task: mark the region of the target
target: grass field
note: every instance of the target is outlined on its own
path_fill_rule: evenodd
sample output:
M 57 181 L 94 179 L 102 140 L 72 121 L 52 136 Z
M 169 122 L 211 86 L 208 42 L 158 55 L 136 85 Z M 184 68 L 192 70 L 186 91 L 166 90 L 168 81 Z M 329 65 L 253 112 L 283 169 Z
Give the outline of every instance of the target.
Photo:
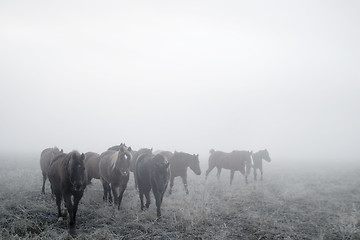
M 333 163 L 325 165 L 318 162 L 294 163 L 278 162 L 264 163 L 264 180 L 255 182 L 252 174 L 247 186 L 242 175 L 236 171 L 233 186 L 229 185 L 229 171 L 223 170 L 219 182 L 216 177 L 216 169 L 212 170 L 206 182 L 204 175 L 197 176 L 188 169 L 188 178 L 190 195 L 186 195 L 180 179 L 176 179 L 172 195 L 166 194 L 162 206 L 162 219 L 156 221 L 156 209 L 153 196 L 150 208 L 144 212 L 140 211 L 140 203 L 132 175 L 127 190 L 126 189 L 120 211 L 102 201 L 102 187 L 99 180 L 93 180 L 93 184 L 87 188 L 79 206 L 75 236 L 69 234 L 67 220 L 58 222 L 56 205 L 50 194 L 49 182 L 47 182 L 45 195 L 40 194 L 42 179 L 38 157 L 13 158 L 3 156 L 0 161 L 0 223 L 2 239 L 130 239 L 272 239 L 360 239 L 360 163 Z M 203 174 L 207 166 L 207 155 L 201 159 Z

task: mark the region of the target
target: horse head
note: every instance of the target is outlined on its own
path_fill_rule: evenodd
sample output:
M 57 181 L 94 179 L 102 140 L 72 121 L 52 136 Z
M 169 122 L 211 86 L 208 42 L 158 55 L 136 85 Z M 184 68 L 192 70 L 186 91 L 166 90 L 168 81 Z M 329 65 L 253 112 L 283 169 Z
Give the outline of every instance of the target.
M 200 167 L 199 156 L 198 154 L 193 154 L 189 159 L 188 161 L 189 167 L 193 170 L 196 175 L 201 175 L 201 171 Z
M 131 151 L 132 150 L 131 147 L 127 147 L 125 144 L 121 144 L 120 147 L 118 154 L 118 158 L 116 162 L 116 166 L 115 166 L 120 172 L 122 176 L 128 176 L 129 174 L 130 164 L 132 156 Z
M 266 149 L 262 151 L 262 158 L 268 162 L 271 162 L 271 158 L 270 157 L 267 149 Z
M 84 161 L 85 157 L 84 152 L 80 155 L 78 152 L 74 151 L 70 156 L 68 160 L 67 161 L 67 170 L 69 175 L 69 179 L 72 186 L 73 190 L 77 191 L 81 191 L 85 188 L 86 184 L 86 174 Z

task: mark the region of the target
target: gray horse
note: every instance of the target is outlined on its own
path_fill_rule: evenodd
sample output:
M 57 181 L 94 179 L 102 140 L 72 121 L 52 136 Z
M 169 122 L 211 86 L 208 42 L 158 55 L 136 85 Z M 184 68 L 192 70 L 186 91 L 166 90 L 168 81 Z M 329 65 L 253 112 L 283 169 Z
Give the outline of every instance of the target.
M 170 185 L 169 194 L 173 193 L 172 192 L 172 188 L 174 184 L 174 178 L 180 176 L 182 180 L 186 193 L 187 194 L 189 194 L 188 186 L 187 181 L 187 168 L 190 167 L 190 168 L 196 175 L 200 175 L 201 171 L 199 161 L 199 155 L 197 154 L 191 154 L 183 152 L 179 152 L 175 151 L 172 155 L 172 153 L 168 151 L 163 151 L 159 153 L 168 159 L 168 160 L 170 164 L 171 178 L 170 176 Z
M 267 150 L 266 148 L 265 150 L 261 150 L 257 152 L 252 154 L 253 163 L 254 175 L 254 180 L 257 180 L 257 174 L 256 170 L 259 169 L 261 174 L 261 176 L 260 180 L 264 179 L 263 178 L 263 174 L 262 161 L 263 159 L 268 162 L 271 162 L 271 159 Z
M 252 152 L 248 151 L 239 151 L 235 150 L 229 153 L 224 152 L 211 149 L 210 151 L 209 162 L 208 160 L 209 166 L 206 172 L 206 178 L 215 166 L 217 169 L 217 178 L 219 179 L 220 174 L 222 168 L 231 170 L 230 179 L 230 186 L 232 183 L 235 171 L 240 171 L 245 177 L 245 182 L 248 183 L 248 179 L 247 178 L 250 173 L 251 167 L 251 156 Z
M 63 149 L 60 150 L 56 147 L 52 147 L 54 148 L 48 148 L 44 149 L 41 153 L 40 160 L 40 165 L 43 177 L 42 193 L 45 193 L 45 184 L 46 180 L 48 177 L 48 169 L 52 161 L 58 156 L 63 153 Z

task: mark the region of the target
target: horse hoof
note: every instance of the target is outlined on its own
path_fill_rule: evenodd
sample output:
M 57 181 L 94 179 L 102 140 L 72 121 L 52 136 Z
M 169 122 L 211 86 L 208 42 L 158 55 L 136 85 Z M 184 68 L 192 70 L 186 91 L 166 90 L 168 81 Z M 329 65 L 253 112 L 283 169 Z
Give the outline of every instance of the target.
M 70 227 L 69 229 L 69 233 L 72 237 L 76 237 L 77 234 L 76 233 L 75 227 Z

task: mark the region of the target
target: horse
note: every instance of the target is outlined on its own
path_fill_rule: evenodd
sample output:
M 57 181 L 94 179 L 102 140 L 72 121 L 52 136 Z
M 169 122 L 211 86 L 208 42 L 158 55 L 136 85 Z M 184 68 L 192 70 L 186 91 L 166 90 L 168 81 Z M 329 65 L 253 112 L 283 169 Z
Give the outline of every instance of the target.
M 254 175 L 254 179 L 256 182 L 257 178 L 257 174 L 256 169 L 259 169 L 261 173 L 261 177 L 260 180 L 264 179 L 263 178 L 263 175 L 262 160 L 263 159 L 268 162 L 271 162 L 271 159 L 267 150 L 266 148 L 265 150 L 261 150 L 257 152 L 252 154 L 253 163 Z
M 100 159 L 100 155 L 98 153 L 92 152 L 86 152 L 85 155 L 85 166 L 87 173 L 87 178 L 88 176 L 87 183 L 87 184 L 91 184 L 91 180 L 94 178 L 96 179 L 100 179 L 99 164 Z
M 227 153 L 220 151 L 216 151 L 212 149 L 210 151 L 209 161 L 208 159 L 209 166 L 206 172 L 206 179 L 214 167 L 217 167 L 217 175 L 218 181 L 222 168 L 231 170 L 230 179 L 230 186 L 232 183 L 235 171 L 240 171 L 245 177 L 245 182 L 248 183 L 248 179 L 247 178 L 250 172 L 251 168 L 251 156 L 252 152 L 248 151 L 239 151 L 235 150 L 229 153 Z
M 142 154 L 147 153 L 152 154 L 152 147 L 151 149 L 147 148 L 142 148 L 137 151 L 133 150 L 131 151 L 132 157 L 131 161 L 130 162 L 130 171 L 133 172 L 134 179 L 135 185 L 135 189 L 137 189 L 137 180 L 135 174 L 136 162 L 138 157 Z
M 69 224 L 70 228 L 74 228 L 76 221 L 76 215 L 78 207 L 79 202 L 83 195 L 87 180 L 85 166 L 84 162 L 85 156 L 84 154 L 81 154 L 77 151 L 73 151 L 67 154 L 62 153 L 54 159 L 49 167 L 48 172 L 48 177 L 50 181 L 52 191 L 56 198 L 56 202 L 58 210 L 58 216 L 59 220 L 62 216 L 66 216 L 61 214 L 61 202 L 63 198 L 69 215 L 70 220 Z M 71 201 L 73 196 L 73 202 Z
M 138 185 L 140 202 L 141 202 L 141 210 L 145 209 L 144 208 L 144 203 L 143 198 L 145 194 L 146 200 L 145 208 L 149 208 L 150 202 L 150 190 L 152 190 L 155 198 L 157 210 L 157 217 L 160 218 L 161 216 L 161 209 L 160 209 L 163 199 L 164 194 L 168 185 L 170 174 L 169 163 L 163 155 L 159 154 L 154 155 L 151 153 L 144 153 L 139 156 L 136 162 L 135 173 Z
M 53 159 L 59 155 L 59 154 L 63 153 L 63 149 L 60 150 L 56 147 L 52 148 L 48 148 L 44 149 L 41 153 L 40 160 L 40 165 L 42 173 L 43 178 L 42 193 L 45 193 L 45 183 L 47 178 L 47 174 L 48 168 L 50 165 Z
M 120 151 L 108 150 L 104 152 L 100 155 L 99 169 L 100 177 L 103 185 L 104 193 L 103 198 L 106 202 L 109 198 L 109 202 L 112 202 L 111 190 L 114 196 L 114 204 L 118 205 L 118 209 L 120 209 L 120 205 L 122 200 L 123 194 L 127 186 L 129 179 L 129 174 L 130 162 L 132 157 L 131 152 L 131 147 L 127 147 L 125 144 L 121 144 L 119 150 Z
M 201 171 L 199 163 L 199 155 L 197 154 L 191 154 L 183 152 L 179 152 L 175 151 L 173 155 L 171 152 L 166 151 L 164 152 L 160 152 L 163 156 L 168 157 L 168 158 L 170 165 L 171 176 L 170 181 L 170 185 L 169 194 L 171 194 L 174 183 L 174 178 L 180 176 L 182 180 L 186 193 L 186 194 L 190 194 L 189 193 L 187 185 L 187 169 L 189 166 L 196 175 L 200 175 Z

